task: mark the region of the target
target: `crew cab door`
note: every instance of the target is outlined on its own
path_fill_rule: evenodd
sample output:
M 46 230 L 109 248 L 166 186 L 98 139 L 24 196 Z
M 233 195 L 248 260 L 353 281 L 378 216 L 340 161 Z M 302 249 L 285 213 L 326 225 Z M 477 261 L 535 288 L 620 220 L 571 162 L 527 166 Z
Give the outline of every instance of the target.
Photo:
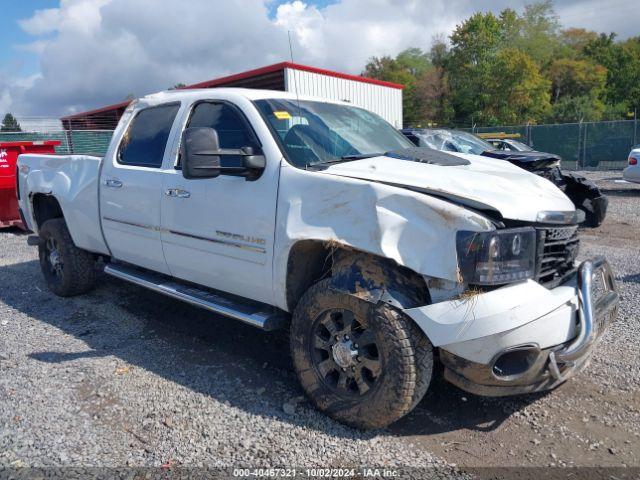
M 266 156 L 266 168 L 257 180 L 247 180 L 242 177 L 223 174 L 215 178 L 197 179 L 184 179 L 178 159 L 163 172 L 162 217 L 162 240 L 165 256 L 172 276 L 244 297 L 268 303 L 273 299 L 272 278 L 272 263 L 279 170 L 281 155 L 277 148 L 266 148 L 248 119 L 247 113 L 254 116 L 253 122 L 263 122 L 248 100 L 244 106 L 246 113 L 230 101 L 198 101 L 190 109 L 185 127 L 208 127 L 216 129 L 221 149 L 234 149 L 252 147 Z M 228 163 L 234 158 L 225 158 Z
M 100 204 L 101 218 L 105 240 L 114 258 L 162 273 L 169 273 L 162 249 L 160 230 L 161 220 L 160 210 L 161 206 L 163 174 L 161 168 L 171 130 L 179 108 L 179 103 L 170 103 L 146 108 L 138 111 L 130 123 L 119 144 L 118 148 L 113 151 L 105 159 L 100 178 Z

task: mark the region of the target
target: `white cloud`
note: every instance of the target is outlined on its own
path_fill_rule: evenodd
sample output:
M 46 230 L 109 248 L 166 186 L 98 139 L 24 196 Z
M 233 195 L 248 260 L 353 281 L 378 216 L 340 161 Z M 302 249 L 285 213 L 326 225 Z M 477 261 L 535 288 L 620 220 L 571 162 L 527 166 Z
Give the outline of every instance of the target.
M 50 9 L 36 10 L 32 17 L 24 20 L 19 20 L 18 22 L 21 28 L 26 32 L 33 35 L 41 35 L 54 32 L 58 29 L 60 21 L 60 9 L 56 8 L 52 8 Z
M 50 41 L 44 40 L 37 40 L 32 42 L 24 44 L 19 44 L 14 46 L 15 49 L 20 51 L 32 53 L 39 55 L 43 53 Z
M 3 116 L 5 112 L 16 111 L 15 107 L 21 105 L 21 100 L 27 91 L 32 88 L 34 84 L 42 75 L 39 73 L 24 77 L 15 77 L 4 74 L 0 71 L 0 116 Z
M 76 31 L 87 33 L 100 27 L 101 18 L 100 9 L 103 6 L 109 4 L 112 0 L 61 0 L 60 8 L 55 8 L 36 10 L 30 18 L 18 21 L 19 25 L 24 31 L 33 35 L 41 35 L 64 31 Z
M 370 56 L 394 55 L 403 49 L 412 46 L 428 48 L 434 35 L 443 32 L 449 32 L 459 20 L 459 9 L 466 9 L 467 1 L 459 2 L 458 9 L 451 9 L 445 0 L 434 0 L 427 3 L 420 0 L 344 0 L 319 10 L 318 7 L 306 5 L 300 1 L 282 5 L 277 10 L 276 23 L 294 32 L 301 51 L 301 55 L 314 63 L 355 73 L 361 71 Z
M 228 0 L 224 2 L 205 0 L 166 0 L 159 2 L 152 0 L 63 0 L 58 9 L 39 11 L 20 24 L 27 32 L 50 35 L 23 48 L 38 50 L 42 76 L 27 91 L 11 92 L 14 107 L 19 113 L 40 114 L 63 114 L 122 100 L 129 94 L 138 95 L 167 88 L 178 82 L 195 82 L 287 59 L 287 34 L 269 18 L 266 4 L 257 0 Z
M 38 10 L 28 19 L 20 21 L 21 27 L 34 37 L 32 42 L 16 47 L 39 56 L 40 76 L 28 79 L 29 87 L 15 79 L 0 81 L 0 97 L 5 110 L 9 108 L 20 114 L 59 115 L 120 101 L 130 94 L 137 96 L 169 87 L 179 82 L 192 83 L 289 59 L 287 31 L 291 31 L 295 61 L 359 74 L 370 56 L 393 55 L 410 46 L 428 48 L 434 35 L 442 33 L 449 34 L 455 25 L 477 10 L 499 11 L 508 6 L 519 8 L 528 0 L 480 2 L 469 0 L 342 0 L 322 8 L 301 0 L 292 0 L 278 6 L 271 18 L 269 12 L 275 4 L 273 0 L 61 0 L 59 8 Z M 558 0 L 558 11 L 576 19 L 582 5 L 598 1 Z M 634 0 L 611 0 L 632 5 Z M 594 24 L 592 28 L 609 31 Z
M 300 51 L 293 51 L 294 57 L 304 52 L 305 57 L 316 58 L 321 58 L 325 56 L 326 52 L 326 44 L 323 32 L 323 24 L 325 20 L 321 12 L 314 6 L 308 6 L 300 0 L 293 1 L 295 2 L 280 5 L 277 9 L 275 24 L 292 33 L 294 40 L 297 40 L 296 45 Z
M 321 9 L 298 0 L 278 5 L 274 18 L 268 17 L 272 0 L 228 0 L 224 2 L 205 0 L 163 0 L 62 0 L 59 8 L 36 11 L 31 18 L 21 22 L 22 28 L 36 37 L 33 42 L 20 48 L 39 54 L 42 75 L 24 95 L 13 95 L 16 108 L 34 114 L 63 114 L 121 100 L 130 94 L 139 95 L 169 87 L 177 82 L 192 83 L 289 59 L 287 31 L 291 31 L 295 61 L 359 74 L 370 55 L 395 54 L 410 45 L 428 46 L 432 33 L 448 30 L 456 18 L 446 10 L 443 0 L 435 0 L 427 10 L 419 0 L 346 0 Z
M 564 27 L 580 27 L 606 33 L 615 32 L 620 39 L 638 35 L 637 19 L 640 14 L 640 5 L 637 1 L 621 0 L 609 0 L 605 2 L 598 0 L 582 0 L 578 2 L 571 1 L 557 5 L 557 12 Z
M 8 90 L 9 89 L 2 90 L 2 85 L 0 82 L 0 112 L 5 112 L 9 111 L 12 104 L 12 100 L 11 95 Z

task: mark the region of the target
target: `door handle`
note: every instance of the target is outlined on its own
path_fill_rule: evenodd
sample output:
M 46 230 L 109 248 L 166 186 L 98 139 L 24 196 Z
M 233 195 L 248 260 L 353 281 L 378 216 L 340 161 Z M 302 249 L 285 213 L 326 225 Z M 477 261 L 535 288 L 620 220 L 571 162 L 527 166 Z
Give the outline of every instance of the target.
M 106 181 L 105 179 L 105 184 L 107 187 L 116 188 L 120 188 L 124 185 L 123 184 L 121 181 L 114 179 L 107 179 Z
M 170 197 L 183 198 L 190 198 L 190 192 L 180 189 L 174 188 L 169 189 L 165 190 L 165 195 Z

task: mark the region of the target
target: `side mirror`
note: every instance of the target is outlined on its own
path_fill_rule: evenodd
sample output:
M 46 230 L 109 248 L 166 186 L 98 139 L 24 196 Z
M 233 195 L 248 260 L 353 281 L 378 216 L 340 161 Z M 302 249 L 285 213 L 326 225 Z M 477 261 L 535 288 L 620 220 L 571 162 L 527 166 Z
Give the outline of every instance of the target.
M 222 174 L 234 176 L 241 176 L 248 180 L 257 180 L 266 167 L 266 160 L 263 155 L 255 152 L 253 147 L 245 147 L 238 149 L 220 149 L 218 135 L 216 129 L 205 127 L 185 128 L 181 144 L 181 160 L 183 177 L 187 179 L 214 178 Z M 225 162 L 225 157 L 229 158 L 230 162 Z M 228 157 L 235 157 L 234 161 Z
M 183 176 L 187 179 L 212 178 L 219 176 L 221 172 L 220 165 L 220 156 L 216 154 L 219 149 L 219 144 L 218 135 L 215 129 L 209 128 L 187 128 L 183 133 L 181 145 L 181 164 Z

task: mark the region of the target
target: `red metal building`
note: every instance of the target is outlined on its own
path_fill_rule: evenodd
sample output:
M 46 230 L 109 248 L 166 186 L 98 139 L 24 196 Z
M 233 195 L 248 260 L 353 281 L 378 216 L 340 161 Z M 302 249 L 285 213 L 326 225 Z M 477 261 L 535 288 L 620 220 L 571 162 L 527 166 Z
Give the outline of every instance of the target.
M 289 62 L 282 62 L 276 64 L 182 87 L 187 89 L 194 88 L 236 87 L 276 90 L 296 92 L 302 95 L 310 95 L 339 100 L 345 100 L 379 114 L 400 129 L 402 125 L 402 93 L 403 85 Z M 65 130 L 113 130 L 130 101 L 115 104 L 61 118 Z

